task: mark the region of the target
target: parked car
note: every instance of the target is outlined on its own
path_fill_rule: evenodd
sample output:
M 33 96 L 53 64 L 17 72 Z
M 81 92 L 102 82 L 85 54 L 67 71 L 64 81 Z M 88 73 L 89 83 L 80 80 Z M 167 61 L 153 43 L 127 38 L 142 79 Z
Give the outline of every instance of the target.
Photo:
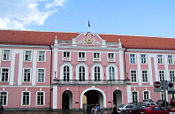
M 147 106 L 147 107 L 140 110 L 140 114 L 170 114 L 168 113 L 172 112 L 172 110 L 159 105 L 155 105 L 151 106 Z
M 143 104 L 148 106 L 157 105 L 156 103 L 152 102 L 143 102 Z
M 175 105 L 175 98 L 171 98 L 171 102 L 170 100 L 171 105 Z
M 124 104 L 117 107 L 117 112 L 121 113 L 129 110 L 135 106 L 134 104 Z
M 139 110 L 146 107 L 147 106 L 142 104 L 140 105 L 135 105 L 132 109 L 131 107 L 128 111 L 127 109 L 123 111 L 126 113 L 129 114 L 140 114 Z
M 0 111 L 3 111 L 4 109 L 2 105 L 0 105 Z
M 143 102 L 154 102 L 154 101 L 150 99 L 145 99 L 147 100 L 143 100 Z
M 159 105 L 164 106 L 169 104 L 167 101 L 163 100 L 160 100 L 156 101 L 156 104 Z

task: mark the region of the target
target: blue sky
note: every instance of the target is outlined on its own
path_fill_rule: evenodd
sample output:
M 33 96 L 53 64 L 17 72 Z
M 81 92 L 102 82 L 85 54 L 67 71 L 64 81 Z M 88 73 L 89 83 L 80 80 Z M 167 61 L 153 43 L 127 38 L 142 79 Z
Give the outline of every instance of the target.
M 94 33 L 107 33 L 114 34 L 135 35 L 154 36 L 167 37 L 175 37 L 175 0 L 1 0 L 0 3 L 1 7 L 0 8 L 0 29 L 28 30 L 45 31 L 71 32 L 87 32 L 88 30 L 87 23 L 89 19 L 91 26 L 90 31 Z

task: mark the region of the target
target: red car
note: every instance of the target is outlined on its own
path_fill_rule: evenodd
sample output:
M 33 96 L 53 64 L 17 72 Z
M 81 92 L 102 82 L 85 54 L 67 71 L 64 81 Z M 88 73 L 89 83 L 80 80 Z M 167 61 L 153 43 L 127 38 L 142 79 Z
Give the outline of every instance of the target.
M 171 110 L 169 110 L 169 109 L 159 105 L 156 105 L 152 106 L 148 106 L 145 108 L 143 108 L 139 110 L 140 112 L 140 114 L 169 114 L 169 112 L 171 112 Z M 166 112 L 167 112 L 167 113 L 166 113 Z

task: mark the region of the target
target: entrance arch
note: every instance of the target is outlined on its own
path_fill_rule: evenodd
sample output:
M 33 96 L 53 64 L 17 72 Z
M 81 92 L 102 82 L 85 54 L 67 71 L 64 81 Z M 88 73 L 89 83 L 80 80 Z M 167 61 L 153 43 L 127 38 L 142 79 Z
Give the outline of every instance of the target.
M 83 96 L 84 94 L 87 98 L 87 105 L 88 103 L 91 104 L 96 104 L 96 103 L 100 104 L 101 109 L 102 108 L 106 108 L 106 95 L 105 94 L 101 89 L 97 88 L 87 88 L 89 89 L 85 89 L 81 94 L 80 99 L 81 100 L 80 104 L 80 108 L 84 107 L 83 106 Z
M 115 90 L 113 93 L 113 104 L 117 105 L 117 106 L 121 105 L 123 100 L 122 96 L 122 92 L 119 90 Z
M 62 109 L 65 110 L 63 109 L 67 110 L 72 109 L 72 105 L 73 97 L 72 92 L 68 90 L 67 90 L 63 92 L 62 97 Z

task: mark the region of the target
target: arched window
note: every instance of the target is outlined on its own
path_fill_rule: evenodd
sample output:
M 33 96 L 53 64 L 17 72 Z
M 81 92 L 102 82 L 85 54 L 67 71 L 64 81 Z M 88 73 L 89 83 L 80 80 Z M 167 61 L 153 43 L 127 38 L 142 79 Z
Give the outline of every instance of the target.
M 144 91 L 144 100 L 150 99 L 149 98 L 149 91 Z
M 94 77 L 95 81 L 100 81 L 100 67 L 96 66 L 94 69 Z
M 84 66 L 80 66 L 79 69 L 79 81 L 85 81 L 85 67 Z
M 64 77 L 63 76 L 64 81 L 69 81 L 70 74 L 70 70 L 69 66 L 65 65 L 67 66 L 64 66 L 63 71 L 63 75 Z
M 109 79 L 111 80 L 115 80 L 115 76 L 114 67 L 110 66 L 109 69 Z

